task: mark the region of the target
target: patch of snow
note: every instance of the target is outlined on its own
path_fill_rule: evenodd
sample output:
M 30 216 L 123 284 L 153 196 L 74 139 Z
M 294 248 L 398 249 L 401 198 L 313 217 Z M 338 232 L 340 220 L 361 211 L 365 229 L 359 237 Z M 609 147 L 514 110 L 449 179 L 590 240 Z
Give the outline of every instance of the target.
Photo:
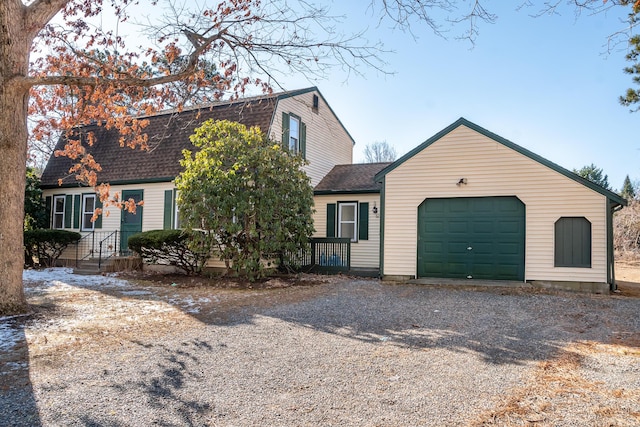
M 144 290 L 132 290 L 128 291 L 121 291 L 120 293 L 123 295 L 129 296 L 144 295 L 149 295 L 154 294 L 150 291 Z
M 62 291 L 66 286 L 77 287 L 91 288 L 102 287 L 125 287 L 130 286 L 127 281 L 108 276 L 96 275 L 76 275 L 71 268 L 49 268 L 40 270 L 23 270 L 23 281 L 28 288 L 30 284 L 41 283 L 47 286 L 60 287 Z
M 191 296 L 185 296 L 181 298 L 172 298 L 168 300 L 170 304 L 177 305 L 182 307 L 186 313 L 199 313 L 201 309 L 200 304 L 208 303 L 211 302 L 211 299 L 206 297 L 201 297 L 196 300 Z
M 24 333 L 18 330 L 9 323 L 2 322 L 4 323 L 0 323 L 0 352 L 8 352 L 14 348 L 20 341 L 24 339 Z

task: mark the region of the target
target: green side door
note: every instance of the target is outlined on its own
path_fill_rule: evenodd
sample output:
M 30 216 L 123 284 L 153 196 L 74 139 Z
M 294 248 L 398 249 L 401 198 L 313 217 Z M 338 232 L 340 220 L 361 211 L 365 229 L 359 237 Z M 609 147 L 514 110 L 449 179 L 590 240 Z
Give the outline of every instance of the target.
M 121 229 L 120 249 L 121 253 L 126 254 L 129 252 L 128 245 L 128 241 L 129 237 L 142 231 L 143 206 L 137 206 L 135 213 L 131 213 L 125 210 L 122 211 L 121 218 Z M 136 203 L 143 200 L 143 190 L 123 190 L 122 195 L 122 200 L 129 200 L 131 197 Z
M 525 205 L 516 197 L 481 197 L 479 198 L 451 198 L 427 199 L 418 207 L 418 277 L 428 277 L 495 280 L 524 280 L 525 254 Z

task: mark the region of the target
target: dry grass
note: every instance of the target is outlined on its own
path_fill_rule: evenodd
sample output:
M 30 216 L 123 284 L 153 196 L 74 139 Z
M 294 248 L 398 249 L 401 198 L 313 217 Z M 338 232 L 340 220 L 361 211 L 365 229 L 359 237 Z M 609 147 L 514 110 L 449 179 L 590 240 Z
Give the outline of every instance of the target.
M 640 401 L 640 390 L 636 389 L 631 390 L 610 388 L 605 383 L 586 378 L 583 369 L 586 360 L 609 355 L 622 355 L 636 357 L 640 364 L 640 350 L 635 346 L 636 342 L 625 342 L 621 340 L 615 344 L 605 344 L 590 342 L 582 342 L 571 345 L 564 349 L 551 360 L 540 362 L 525 385 L 513 391 L 500 406 L 493 410 L 482 414 L 469 425 L 474 426 L 542 426 L 575 425 L 566 419 L 567 415 L 581 412 L 580 419 L 590 419 L 589 425 L 614 426 L 640 426 L 640 413 L 636 403 Z

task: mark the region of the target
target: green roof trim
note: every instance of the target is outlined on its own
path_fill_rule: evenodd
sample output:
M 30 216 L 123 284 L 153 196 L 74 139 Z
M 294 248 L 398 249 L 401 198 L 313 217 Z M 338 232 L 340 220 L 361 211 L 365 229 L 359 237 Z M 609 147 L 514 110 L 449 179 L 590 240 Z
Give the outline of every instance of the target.
M 463 118 L 459 119 L 431 137 L 378 173 L 374 178 L 376 182 L 381 182 L 386 175 L 417 154 L 432 144 L 459 127 L 464 126 L 481 134 L 537 162 L 594 191 L 603 195 L 618 205 L 627 206 L 627 200 L 623 198 L 619 195 L 596 184 L 532 152 L 528 150 Z
M 139 179 L 129 180 L 116 180 L 108 182 L 111 185 L 122 185 L 143 184 L 158 183 L 171 182 L 177 177 L 160 177 L 158 178 Z M 43 189 L 66 188 L 72 188 L 89 187 L 85 184 L 83 184 L 76 182 L 71 183 L 64 183 L 61 185 L 42 185 L 41 188 Z
M 314 196 L 327 195 L 333 195 L 356 194 L 379 194 L 381 190 L 334 190 L 336 191 L 330 190 L 314 190 Z
M 334 116 L 340 125 L 351 140 L 352 142 L 352 146 L 356 144 L 354 139 L 330 105 L 322 94 L 317 87 L 313 86 L 313 87 L 306 88 L 284 92 L 277 95 L 277 100 L 281 100 L 313 92 L 317 92 L 319 96 L 328 107 L 330 111 Z

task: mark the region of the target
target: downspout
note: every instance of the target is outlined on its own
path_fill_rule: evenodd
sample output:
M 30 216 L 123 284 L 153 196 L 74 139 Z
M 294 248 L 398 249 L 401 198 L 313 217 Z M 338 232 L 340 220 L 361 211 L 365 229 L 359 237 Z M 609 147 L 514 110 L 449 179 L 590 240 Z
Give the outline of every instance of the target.
M 613 215 L 618 211 L 622 209 L 623 205 L 618 204 L 612 205 L 610 198 L 607 202 L 609 208 L 607 218 L 607 237 L 608 241 L 607 248 L 607 281 L 610 286 L 610 291 L 615 291 L 617 288 L 615 280 L 615 265 L 613 237 Z
M 383 279 L 384 275 L 384 253 L 385 237 L 384 233 L 385 225 L 385 215 L 386 211 L 385 206 L 385 196 L 386 180 L 386 176 L 382 178 L 381 185 L 382 183 L 380 194 L 380 228 L 379 257 L 379 278 Z

